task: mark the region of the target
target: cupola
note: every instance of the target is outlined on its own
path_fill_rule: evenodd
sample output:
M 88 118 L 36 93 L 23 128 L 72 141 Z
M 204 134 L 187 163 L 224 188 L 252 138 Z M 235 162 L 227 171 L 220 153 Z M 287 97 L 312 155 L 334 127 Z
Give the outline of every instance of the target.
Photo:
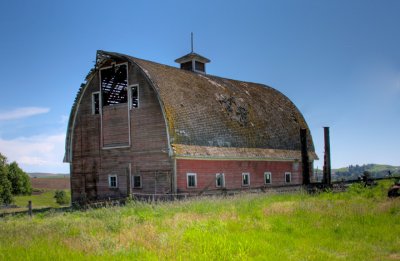
M 200 73 L 206 73 L 205 64 L 210 62 L 210 60 L 198 54 L 193 51 L 193 32 L 191 35 L 191 52 L 175 60 L 175 62 L 179 63 L 181 69 Z

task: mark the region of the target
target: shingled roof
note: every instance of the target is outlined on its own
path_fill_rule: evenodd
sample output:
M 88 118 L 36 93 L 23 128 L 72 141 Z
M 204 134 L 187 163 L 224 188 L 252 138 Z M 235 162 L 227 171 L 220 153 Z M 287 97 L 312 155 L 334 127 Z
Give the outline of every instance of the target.
M 145 74 L 158 94 L 167 122 L 171 145 L 184 145 L 185 153 L 192 151 L 186 146 L 195 146 L 191 149 L 198 151 L 199 146 L 229 148 L 229 156 L 233 154 L 234 148 L 238 148 L 237 153 L 245 155 L 240 148 L 268 149 L 267 155 L 272 155 L 271 151 L 279 151 L 281 155 L 291 154 L 290 159 L 294 155 L 299 158 L 298 153 L 282 153 L 282 151 L 301 151 L 299 129 L 308 127 L 306 121 L 298 109 L 285 95 L 273 88 L 262 84 L 233 80 L 210 75 L 197 73 L 113 52 L 98 51 L 98 56 L 105 57 L 113 57 L 128 61 L 137 65 Z M 313 142 L 310 133 L 308 139 L 308 146 L 311 158 L 316 159 Z M 259 149 L 253 152 L 261 156 Z

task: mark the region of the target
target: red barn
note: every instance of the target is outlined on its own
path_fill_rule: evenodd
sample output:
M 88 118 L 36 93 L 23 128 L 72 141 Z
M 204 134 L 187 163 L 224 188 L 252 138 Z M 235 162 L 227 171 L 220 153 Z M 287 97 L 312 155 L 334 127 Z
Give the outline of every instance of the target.
M 118 53 L 98 51 L 95 67 L 87 74 L 86 83 L 82 84 L 72 108 L 67 131 L 65 161 L 70 163 L 72 200 L 76 201 L 128 196 L 132 193 L 151 194 L 186 194 L 215 193 L 298 184 L 302 184 L 302 161 L 299 129 L 308 127 L 301 113 L 289 99 L 277 90 L 265 85 L 223 78 L 206 74 L 205 67 L 209 60 L 193 52 L 176 60 L 181 68 L 172 67 Z M 310 133 L 307 138 L 309 166 L 317 158 Z

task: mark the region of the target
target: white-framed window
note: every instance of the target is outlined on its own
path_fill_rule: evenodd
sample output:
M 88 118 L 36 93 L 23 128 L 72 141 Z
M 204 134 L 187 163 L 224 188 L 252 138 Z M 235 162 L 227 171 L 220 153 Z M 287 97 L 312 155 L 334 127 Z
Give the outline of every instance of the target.
M 187 173 L 187 187 L 190 188 L 196 188 L 197 186 L 197 174 L 195 173 Z
M 285 183 L 291 183 L 291 172 L 285 172 Z
M 225 187 L 225 178 L 224 173 L 216 173 L 216 187 L 221 188 Z
M 99 114 L 100 112 L 100 106 L 101 108 L 100 101 L 100 92 L 93 92 L 92 95 L 92 112 L 93 116 L 95 114 Z
M 272 177 L 271 172 L 264 172 L 264 184 L 270 184 L 272 183 L 272 179 L 271 179 Z
M 140 175 L 137 175 L 133 176 L 133 188 L 142 188 L 142 177 Z
M 139 108 L 139 85 L 137 84 L 133 84 L 135 85 L 129 85 L 127 89 L 128 95 L 128 103 L 129 109 L 132 109 Z
M 118 182 L 117 175 L 109 175 L 108 178 L 109 188 L 117 188 L 118 186 Z
M 249 186 L 250 184 L 250 173 L 242 173 L 242 186 Z

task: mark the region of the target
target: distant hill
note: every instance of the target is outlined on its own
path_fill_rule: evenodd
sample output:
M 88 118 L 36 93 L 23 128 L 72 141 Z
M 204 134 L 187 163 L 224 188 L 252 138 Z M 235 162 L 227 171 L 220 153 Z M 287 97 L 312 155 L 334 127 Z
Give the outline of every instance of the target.
M 389 174 L 395 176 L 400 176 L 400 166 L 395 166 L 379 164 L 365 164 L 363 165 L 349 165 L 351 166 L 336 169 L 332 169 L 332 176 L 333 180 L 342 180 L 340 179 L 351 180 L 356 179 L 364 174 L 365 171 L 368 171 L 373 178 L 380 178 L 387 177 Z M 322 170 L 318 170 L 318 176 L 322 175 Z
M 363 175 L 366 171 L 370 173 L 372 177 L 376 178 L 380 178 L 385 177 L 391 175 L 396 175 L 396 176 L 400 175 L 400 167 L 398 166 L 385 165 L 377 164 L 366 164 L 364 165 L 351 165 L 345 168 L 338 169 L 333 171 L 334 172 L 336 177 L 340 179 L 341 178 L 346 178 L 344 179 L 353 178 L 358 178 L 358 177 Z
M 27 173 L 30 177 L 35 178 L 62 178 L 66 177 L 69 178 L 70 176 L 70 174 L 54 173 L 45 173 L 35 172 L 33 173 Z

